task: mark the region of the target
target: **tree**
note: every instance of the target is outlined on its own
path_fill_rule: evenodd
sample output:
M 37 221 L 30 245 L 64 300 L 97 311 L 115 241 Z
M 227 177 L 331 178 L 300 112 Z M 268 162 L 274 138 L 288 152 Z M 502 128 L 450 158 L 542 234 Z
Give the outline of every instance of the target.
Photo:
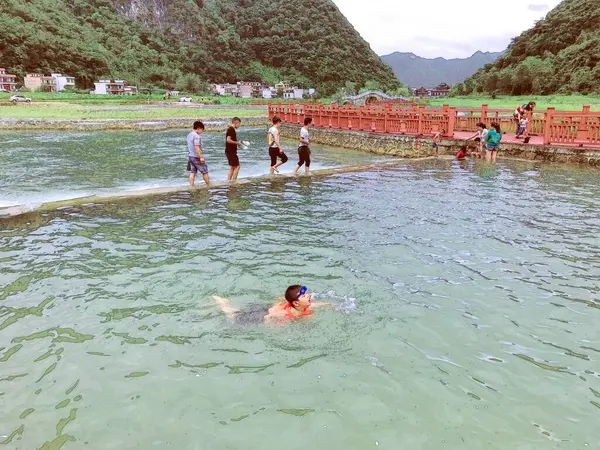
M 189 93 L 204 94 L 208 91 L 207 83 L 203 80 L 198 75 L 190 73 L 186 73 L 179 76 L 175 82 L 175 86 L 176 90 L 184 91 Z
M 376 80 L 369 80 L 365 82 L 364 86 L 359 92 L 361 93 L 369 91 L 381 91 L 383 90 L 381 84 Z

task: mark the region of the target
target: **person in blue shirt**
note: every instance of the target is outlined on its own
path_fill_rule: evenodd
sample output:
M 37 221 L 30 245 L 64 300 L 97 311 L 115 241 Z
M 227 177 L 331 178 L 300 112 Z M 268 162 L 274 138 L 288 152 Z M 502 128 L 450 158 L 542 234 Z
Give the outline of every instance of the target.
M 502 132 L 498 123 L 492 123 L 491 126 L 492 127 L 489 131 L 486 136 L 486 159 L 491 162 L 495 162 L 497 153 L 500 147 L 500 142 L 502 138 Z
M 193 124 L 193 130 L 187 135 L 188 162 L 187 169 L 190 173 L 189 178 L 189 183 L 193 188 L 195 181 L 195 177 L 198 172 L 201 173 L 206 185 L 209 185 L 208 167 L 202 154 L 202 140 L 201 135 L 204 131 L 205 127 L 201 121 L 195 121 Z

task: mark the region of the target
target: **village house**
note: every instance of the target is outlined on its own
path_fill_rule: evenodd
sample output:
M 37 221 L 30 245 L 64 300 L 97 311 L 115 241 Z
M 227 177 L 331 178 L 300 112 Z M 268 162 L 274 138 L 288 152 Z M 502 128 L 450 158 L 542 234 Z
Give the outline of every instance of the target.
M 450 86 L 445 83 L 442 83 L 435 88 L 431 90 L 430 96 L 433 97 L 444 97 L 449 95 L 451 90 Z
M 66 89 L 75 89 L 75 80 L 73 76 L 63 75 L 59 73 L 52 73 L 51 75 L 55 80 L 56 87 L 56 91 L 63 91 Z
M 233 96 L 237 97 L 239 93 L 239 89 L 237 84 L 224 83 L 226 84 L 217 84 L 213 85 L 213 92 L 218 95 L 225 96 Z
M 6 73 L 6 69 L 0 67 L 0 90 L 11 91 L 16 91 L 16 75 Z
M 283 99 L 301 99 L 303 98 L 304 90 L 296 87 L 290 87 L 286 89 L 284 89 Z
M 420 87 L 414 91 L 414 95 L 418 97 L 426 97 L 430 96 L 430 90 L 427 89 L 423 87 Z
M 90 93 L 100 95 L 102 94 L 117 95 L 133 95 L 137 94 L 137 87 L 128 85 L 125 81 L 121 80 L 99 80 L 99 82 L 95 82 L 95 90 Z
M 242 98 L 252 98 L 255 91 L 261 87 L 261 82 L 244 82 L 242 81 L 237 83 L 238 87 L 238 96 Z
M 56 80 L 51 76 L 46 76 L 42 74 L 28 73 L 24 78 L 24 87 L 31 91 L 54 92 L 56 91 Z

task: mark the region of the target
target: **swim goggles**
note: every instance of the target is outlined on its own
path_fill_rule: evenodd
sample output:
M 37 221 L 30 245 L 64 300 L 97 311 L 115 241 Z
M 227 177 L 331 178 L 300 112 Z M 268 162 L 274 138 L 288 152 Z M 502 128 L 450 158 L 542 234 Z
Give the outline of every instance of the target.
M 296 300 L 298 299 L 307 292 L 307 288 L 306 286 L 302 286 L 297 296 L 296 295 Z

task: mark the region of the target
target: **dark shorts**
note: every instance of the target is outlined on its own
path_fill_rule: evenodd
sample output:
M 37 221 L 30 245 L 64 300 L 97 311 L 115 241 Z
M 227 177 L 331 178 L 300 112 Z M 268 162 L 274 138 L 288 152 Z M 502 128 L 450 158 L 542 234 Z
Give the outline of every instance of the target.
M 270 307 L 269 305 L 257 304 L 251 304 L 246 307 L 242 310 L 235 313 L 231 321 L 233 324 L 240 325 L 250 325 L 259 324 L 264 321 L 264 317 L 268 314 Z
M 499 146 L 497 144 L 493 144 L 487 143 L 486 145 L 486 149 L 489 151 L 495 151 L 499 150 Z
M 188 162 L 188 166 L 187 170 L 195 175 L 198 171 L 202 174 L 207 174 L 208 172 L 208 168 L 206 163 L 201 163 L 199 158 L 195 157 L 189 157 Z
M 234 167 L 238 167 L 240 164 L 239 159 L 236 151 L 225 150 L 225 154 L 227 158 L 229 166 Z
M 300 146 L 298 150 L 299 159 L 298 166 L 303 166 L 301 165 L 306 164 L 306 167 L 310 167 L 311 162 L 310 158 L 311 152 L 308 146 Z
M 271 161 L 271 166 L 275 166 L 277 162 L 277 158 L 281 159 L 282 163 L 287 163 L 288 159 L 287 155 L 284 153 L 280 153 L 278 148 L 269 147 L 269 154 Z
M 523 134 L 525 133 L 526 127 L 520 126 L 519 127 L 516 134 L 518 135 Z

